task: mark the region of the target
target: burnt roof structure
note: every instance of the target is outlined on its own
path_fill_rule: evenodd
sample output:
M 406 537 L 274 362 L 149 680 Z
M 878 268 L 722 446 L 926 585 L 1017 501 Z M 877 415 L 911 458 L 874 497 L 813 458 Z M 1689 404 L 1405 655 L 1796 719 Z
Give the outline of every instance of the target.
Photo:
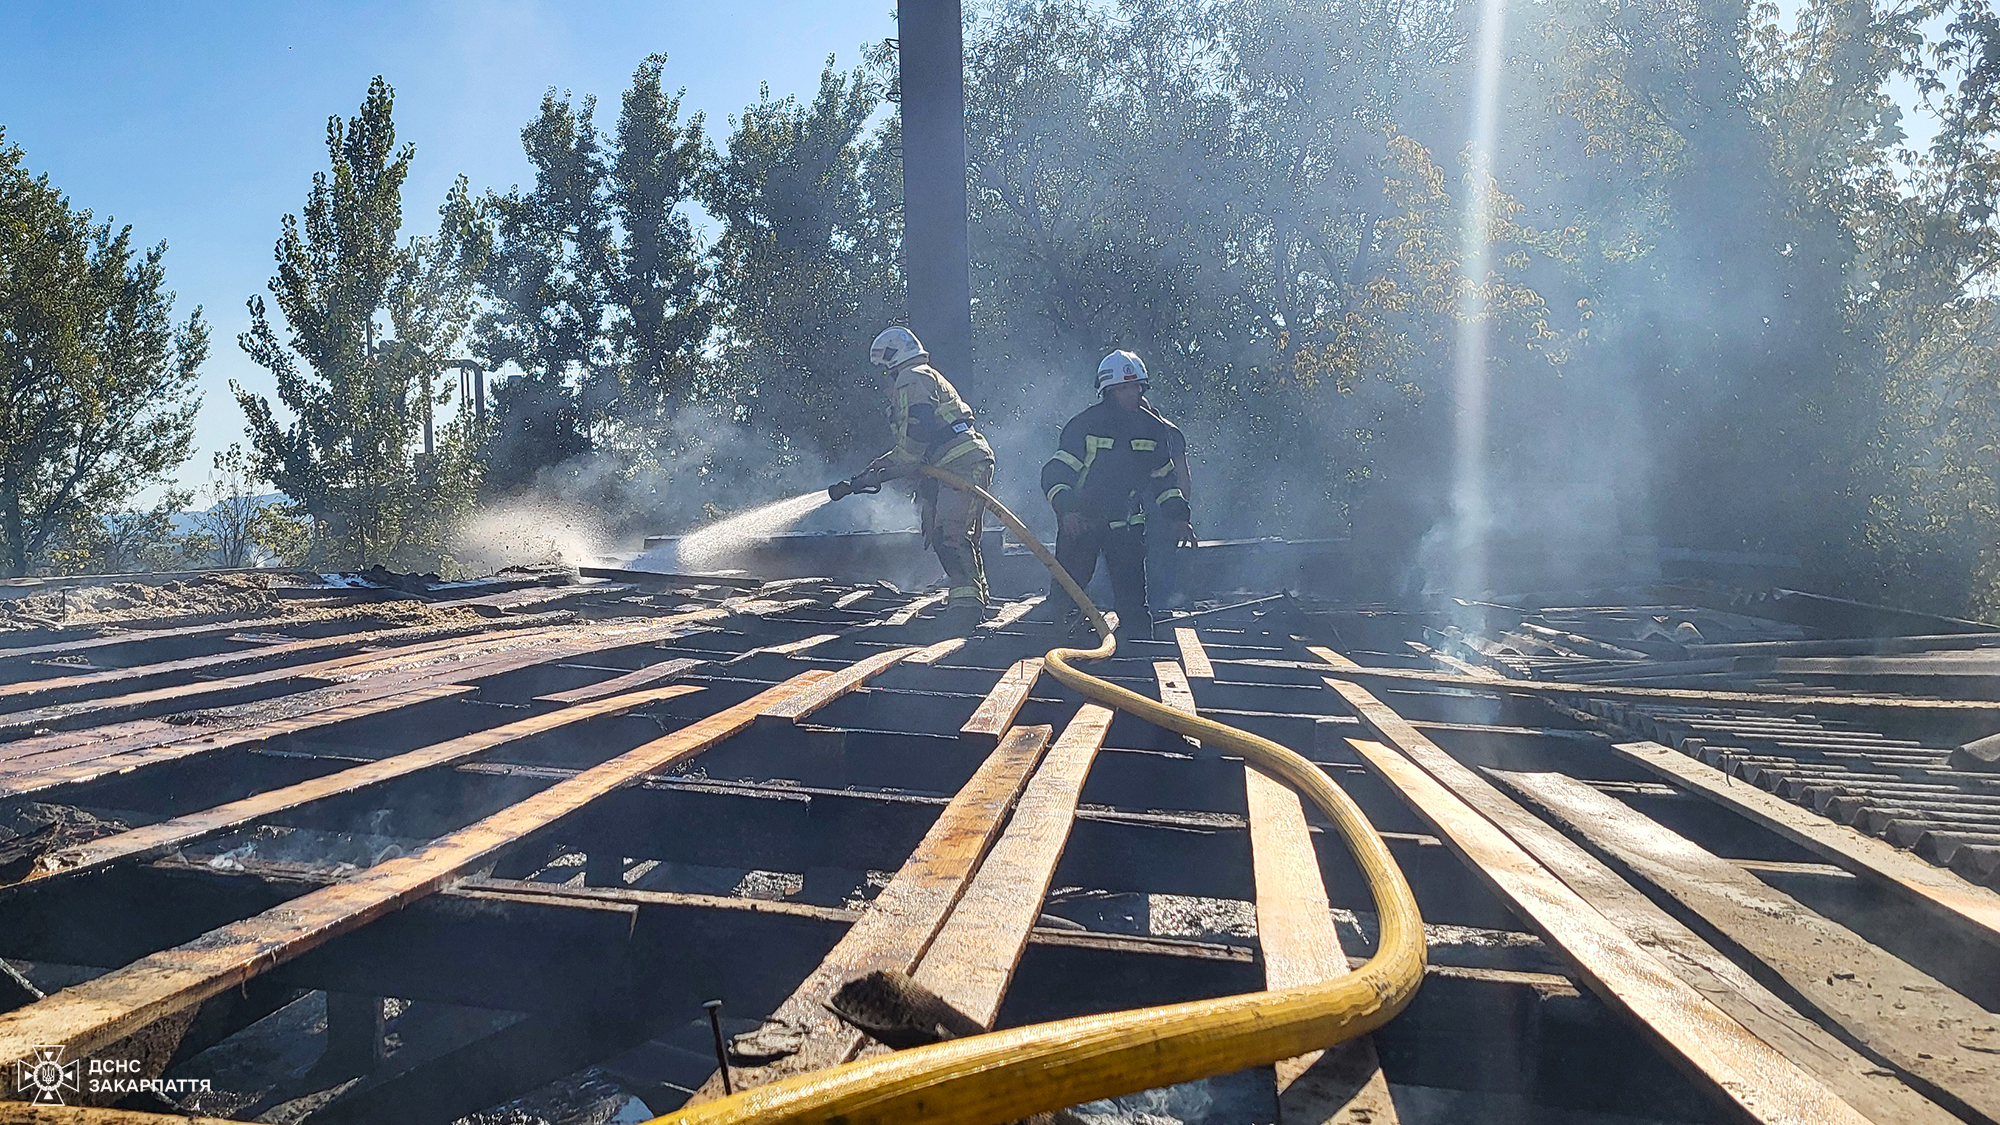
M 942 597 L 844 578 L 666 575 L 609 568 L 454 584 L 227 575 L 39 588 L 1 616 L 0 799 L 0 1088 L 0 1121 L 113 1121 L 88 1108 L 290 1122 L 639 1121 L 722 1092 L 707 1001 L 717 1000 L 735 1089 L 884 1050 L 824 1007 L 841 984 L 872 969 L 900 969 L 988 1027 L 1243 992 L 1336 975 L 1368 955 L 1375 937 L 1371 898 L 1335 837 L 1283 787 L 1184 737 L 1090 706 L 1043 674 L 1034 595 L 1018 596 L 966 639 L 937 634 Z M 2000 772 L 1977 740 L 2000 729 L 2000 630 L 1778 589 L 1658 582 L 1611 590 L 1421 605 L 1345 600 L 1332 590 L 1215 594 L 1100 666 L 1111 681 L 1282 742 L 1312 757 L 1359 801 L 1410 879 L 1427 925 L 1430 969 L 1414 1003 L 1390 1024 L 1338 1050 L 1080 1110 L 1080 1119 L 1228 1122 L 1988 1122 L 2000 1119 Z

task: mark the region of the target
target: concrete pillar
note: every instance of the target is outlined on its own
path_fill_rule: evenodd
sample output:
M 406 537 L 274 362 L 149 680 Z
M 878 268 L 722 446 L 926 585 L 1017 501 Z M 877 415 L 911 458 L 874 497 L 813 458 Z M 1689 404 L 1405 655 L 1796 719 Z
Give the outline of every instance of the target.
M 978 384 L 971 371 L 971 321 L 967 217 L 964 59 L 960 0 L 902 0 L 899 6 L 899 55 L 904 183 L 904 257 L 907 288 L 906 306 L 910 327 L 924 343 L 935 365 L 963 391 Z

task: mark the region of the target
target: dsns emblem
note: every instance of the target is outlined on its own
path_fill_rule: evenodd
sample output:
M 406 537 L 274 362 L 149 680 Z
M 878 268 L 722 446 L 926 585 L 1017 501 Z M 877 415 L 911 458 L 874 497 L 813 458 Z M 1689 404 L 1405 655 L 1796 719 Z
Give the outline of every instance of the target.
M 15 1065 L 15 1084 L 17 1092 L 28 1097 L 35 1105 L 65 1105 L 64 1092 L 77 1093 L 80 1088 L 81 1061 L 62 1062 L 63 1045 L 34 1047 L 29 1058 L 18 1060 Z

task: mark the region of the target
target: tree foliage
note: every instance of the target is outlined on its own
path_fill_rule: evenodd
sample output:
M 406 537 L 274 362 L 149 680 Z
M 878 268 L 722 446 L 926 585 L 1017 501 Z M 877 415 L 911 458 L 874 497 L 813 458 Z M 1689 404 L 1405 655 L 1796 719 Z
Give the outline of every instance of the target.
M 209 505 L 194 513 L 192 534 L 210 565 L 227 569 L 276 562 L 283 566 L 303 563 L 309 552 L 309 537 L 292 504 L 264 491 L 252 457 L 236 442 L 213 456 L 213 468 L 200 495 Z
M 133 247 L 130 228 L 95 222 L 89 210 L 75 210 L 46 177 L 35 178 L 25 169 L 23 153 L 0 134 L 0 569 L 19 577 L 64 543 L 101 534 L 100 520 L 187 459 L 198 398 L 193 389 L 197 370 L 208 354 L 208 330 L 198 308 L 178 324 L 172 318 L 173 294 L 165 289 L 164 242 L 145 250 Z
M 882 442 L 882 407 L 864 356 L 872 335 L 902 312 L 898 256 L 900 176 L 891 177 L 883 165 L 895 159 L 895 133 L 869 134 L 868 123 L 880 103 L 880 90 L 864 71 L 841 73 L 830 57 L 811 103 L 772 98 L 768 89 L 738 117 L 702 200 L 723 226 L 715 251 L 720 289 L 727 302 L 727 369 L 753 422 L 805 448 L 843 454 Z
M 199 529 L 182 530 L 174 519 L 192 498 L 188 491 L 168 488 L 151 507 L 143 510 L 123 509 L 78 521 L 52 542 L 46 552 L 45 567 L 54 574 L 90 575 L 199 569 L 209 565 L 210 539 Z
M 1201 7 L 1136 0 L 1117 9 L 1052 0 L 1001 7 L 982 25 L 969 62 L 979 380 L 989 410 L 1022 424 L 1018 472 L 1046 453 L 1042 431 L 1088 401 L 1096 358 L 1118 346 L 1149 357 L 1156 403 L 1188 422 L 1195 447 L 1210 451 L 1208 527 L 1231 534 L 1281 526 L 1295 535 L 1340 530 L 1359 482 L 1410 473 L 1430 482 L 1438 475 L 1404 452 L 1436 436 L 1436 413 L 1423 410 L 1446 385 L 1461 313 L 1455 177 L 1416 132 L 1435 122 L 1440 85 L 1464 43 L 1452 10 L 1439 6 L 1249 0 Z M 1514 276 L 1551 240 L 1513 220 L 1519 205 L 1496 195 L 1494 270 L 1476 281 L 1494 325 L 1499 369 L 1545 368 L 1564 359 L 1540 296 Z
M 276 249 L 278 270 L 269 287 L 288 332 L 281 338 L 260 296 L 249 299 L 252 326 L 238 341 L 253 360 L 271 372 L 289 419 L 282 422 L 268 399 L 236 386 L 260 471 L 301 507 L 312 523 L 314 560 L 333 566 L 416 565 L 435 562 L 457 518 L 469 505 L 476 479 L 464 426 L 447 430 L 438 454 L 425 464 L 413 448 L 444 362 L 451 359 L 471 315 L 471 286 L 485 258 L 484 223 L 462 179 L 441 207 L 438 235 L 401 243 L 402 187 L 415 149 L 395 146 L 392 90 L 378 77 L 355 118 L 330 118 L 325 136 L 331 171 L 317 174 L 301 217 L 285 215 Z
M 1399 536 L 1415 557 L 1457 519 L 1454 463 L 1474 466 L 1497 534 L 1575 560 L 1638 539 L 1799 555 L 1809 585 L 1959 612 L 2000 613 L 2000 213 L 2000 19 L 1989 0 L 1807 0 L 1794 11 L 1730 0 L 1556 0 L 1508 9 L 1491 151 L 1472 147 L 1479 4 L 1457 0 L 991 0 L 969 22 L 967 74 L 975 342 L 973 370 L 952 373 L 999 446 L 1002 490 L 1018 496 L 1063 418 L 1089 400 L 1096 358 L 1123 346 L 1148 358 L 1155 402 L 1189 429 L 1205 533 Z M 759 96 L 713 145 L 668 89 L 664 59 L 642 62 L 609 131 L 597 127 L 594 101 L 551 92 L 521 135 L 534 183 L 481 199 L 454 192 L 437 239 L 397 244 L 405 150 L 394 152 L 385 86 L 328 137 L 335 172 L 317 182 L 302 225 L 288 220 L 273 291 L 293 333 L 285 346 L 261 314 L 245 345 L 277 375 L 291 425 L 245 395 L 261 464 L 328 535 L 380 552 L 435 550 L 459 499 L 411 492 L 412 479 L 473 480 L 476 441 L 490 494 L 556 483 L 580 495 L 716 500 L 793 465 L 875 451 L 881 404 L 864 348 L 902 310 L 900 125 L 884 101 L 894 57 L 878 48 L 858 70 L 827 65 L 811 97 Z M 441 360 L 465 351 L 503 375 L 487 432 L 455 434 L 432 478 L 408 471 L 411 426 Z
M 699 114 L 680 119 L 681 95 L 664 92 L 664 56 L 651 56 L 638 66 L 610 137 L 595 125 L 596 100 L 549 92 L 521 137 L 536 178 L 532 188 L 489 197 L 495 227 L 494 250 L 479 282 L 489 301 L 475 331 L 475 346 L 496 368 L 505 365 L 514 373 L 497 390 L 495 424 L 487 445 L 488 491 L 505 494 L 533 481 L 537 473 L 576 458 L 605 442 L 613 419 L 625 424 L 674 412 L 701 391 L 717 306 L 711 290 L 711 267 L 697 240 L 686 208 L 712 158 Z

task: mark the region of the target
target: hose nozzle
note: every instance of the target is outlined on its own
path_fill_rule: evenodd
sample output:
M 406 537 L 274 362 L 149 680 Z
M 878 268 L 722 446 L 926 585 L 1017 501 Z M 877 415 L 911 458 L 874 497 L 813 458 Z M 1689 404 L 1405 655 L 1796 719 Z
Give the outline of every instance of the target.
M 869 494 L 881 492 L 882 483 L 887 477 L 887 473 L 880 469 L 870 468 L 848 480 L 834 483 L 827 490 L 830 500 L 837 501 L 853 494 Z

